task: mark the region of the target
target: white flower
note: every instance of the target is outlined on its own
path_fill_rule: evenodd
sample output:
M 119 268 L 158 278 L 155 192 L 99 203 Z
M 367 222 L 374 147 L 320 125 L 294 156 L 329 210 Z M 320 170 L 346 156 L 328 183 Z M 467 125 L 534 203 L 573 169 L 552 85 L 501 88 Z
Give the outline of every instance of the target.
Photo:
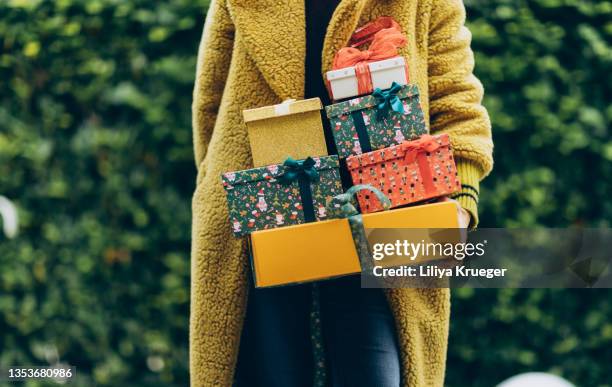
M 10 239 L 14 238 L 17 234 L 18 230 L 18 216 L 16 207 L 10 200 L 5 197 L 0 195 L 0 216 L 2 220 L 4 234 Z

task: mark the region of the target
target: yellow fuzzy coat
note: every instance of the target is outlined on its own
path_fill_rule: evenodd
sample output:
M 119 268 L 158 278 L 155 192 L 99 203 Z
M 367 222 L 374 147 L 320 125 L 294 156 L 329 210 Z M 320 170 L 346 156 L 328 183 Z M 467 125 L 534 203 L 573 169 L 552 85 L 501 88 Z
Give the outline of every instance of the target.
M 241 114 L 243 109 L 275 104 L 289 98 L 301 98 L 304 91 L 305 15 L 304 0 L 212 0 L 200 44 L 193 107 L 195 157 L 198 169 L 197 185 L 193 199 L 191 322 L 190 327 L 191 386 L 231 386 L 243 320 L 250 272 L 243 241 L 231 236 L 225 199 L 220 179 L 221 172 L 245 169 L 252 166 L 246 129 Z M 391 15 L 397 20 L 408 37 L 408 45 L 400 52 L 407 60 L 411 79 L 421 90 L 423 108 L 432 133 L 450 133 L 464 188 L 456 199 L 477 219 L 476 207 L 479 182 L 492 168 L 492 147 L 489 118 L 481 103 L 483 91 L 481 84 L 472 74 L 474 63 L 470 47 L 470 32 L 464 27 L 465 11 L 461 0 L 342 0 L 331 19 L 324 42 L 322 73 L 330 69 L 334 53 L 346 44 L 352 32 L 357 26 L 383 15 Z M 396 289 L 388 291 L 388 299 L 395 317 L 402 358 L 402 375 L 405 386 L 443 386 L 450 307 L 449 291 L 445 289 Z

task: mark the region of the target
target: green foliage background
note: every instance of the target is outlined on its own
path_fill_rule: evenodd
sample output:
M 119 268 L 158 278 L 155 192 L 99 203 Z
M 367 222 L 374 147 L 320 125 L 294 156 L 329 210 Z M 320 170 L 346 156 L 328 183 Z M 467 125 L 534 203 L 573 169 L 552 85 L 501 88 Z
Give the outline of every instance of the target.
M 21 233 L 14 241 L 0 238 L 0 365 L 41 365 L 60 361 L 78 366 L 76 386 L 185 386 L 188 381 L 188 355 L 190 198 L 195 180 L 191 146 L 190 107 L 196 52 L 207 4 L 205 0 L 130 1 L 114 0 L 9 0 L 0 2 L 0 193 L 12 199 L 20 209 Z M 465 0 L 476 53 L 477 73 L 487 89 L 485 102 L 494 123 L 495 169 L 481 189 L 482 226 L 610 226 L 612 203 L 609 199 L 612 162 L 611 120 L 612 2 L 591 0 Z M 610 386 L 609 366 L 612 362 L 612 311 L 608 290 L 464 290 L 455 292 L 447 374 L 447 386 L 490 386 L 517 372 L 553 371 L 581 386 Z

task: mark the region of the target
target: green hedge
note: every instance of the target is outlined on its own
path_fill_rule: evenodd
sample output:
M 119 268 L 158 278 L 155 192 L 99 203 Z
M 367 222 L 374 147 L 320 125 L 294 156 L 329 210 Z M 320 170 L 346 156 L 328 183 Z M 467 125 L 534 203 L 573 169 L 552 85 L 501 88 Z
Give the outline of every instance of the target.
M 188 325 L 189 301 L 190 197 L 193 191 L 195 170 L 193 162 L 190 123 L 190 106 L 196 55 L 207 1 L 175 0 L 161 2 L 108 0 L 14 1 L 0 4 L 0 48 L 0 192 L 18 204 L 22 225 L 21 236 L 11 242 L 0 241 L 0 364 L 43 365 L 57 357 L 78 367 L 79 386 L 155 386 L 186 385 L 188 380 Z
M 196 54 L 207 1 L 81 0 L 33 1 L 13 0 L 0 3 L 0 192 L 18 204 L 22 229 L 18 239 L 0 241 L 0 364 L 42 365 L 59 359 L 78 366 L 78 386 L 182 386 L 188 384 L 188 355 L 190 200 L 194 183 L 190 121 L 191 94 Z M 612 1 L 559 0 L 466 0 L 477 60 L 477 73 L 487 89 L 486 103 L 494 123 L 496 169 L 482 186 L 482 226 L 590 225 L 609 226 L 612 204 L 608 199 L 612 151 L 609 129 L 612 120 L 610 67 L 612 60 Z M 531 370 L 553 371 L 585 386 L 609 386 L 607 365 L 612 363 L 609 291 L 472 291 L 455 291 L 447 377 L 448 386 L 489 386 L 516 372 Z
M 486 88 L 485 101 L 493 122 L 495 168 L 493 173 L 484 183 L 481 194 L 481 227 L 521 227 L 610 226 L 612 203 L 609 199 L 612 174 L 611 106 L 612 82 L 609 73 L 612 63 L 612 2 L 575 0 L 466 0 L 470 28 L 473 33 L 473 47 L 476 52 L 476 72 Z M 556 373 L 581 386 L 612 386 L 608 368 L 612 361 L 612 310 L 609 290 L 463 290 L 454 291 L 446 385 L 450 387 L 488 387 L 518 372 L 543 371 Z

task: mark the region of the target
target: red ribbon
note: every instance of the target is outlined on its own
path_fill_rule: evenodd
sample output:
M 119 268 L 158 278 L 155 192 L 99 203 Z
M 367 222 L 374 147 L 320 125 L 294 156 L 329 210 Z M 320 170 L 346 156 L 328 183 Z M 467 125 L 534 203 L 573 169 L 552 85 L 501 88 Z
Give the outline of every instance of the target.
M 399 25 L 392 17 L 386 16 L 381 16 L 375 20 L 364 25 L 355 30 L 353 34 L 350 39 L 349 44 L 350 47 L 358 47 L 369 42 L 373 40 L 374 35 L 378 32 L 383 29 L 390 28 L 395 28 L 401 31 L 401 27 Z
M 426 194 L 432 196 L 436 193 L 436 189 L 433 183 L 433 176 L 431 172 L 431 168 L 426 157 L 426 153 L 430 153 L 440 148 L 441 146 L 436 137 L 429 135 L 423 135 L 417 140 L 403 142 L 400 146 L 400 150 L 404 152 L 404 159 L 407 164 L 417 162 L 420 174 L 422 179 Z
M 398 55 L 398 48 L 405 46 L 407 42 L 406 36 L 402 33 L 399 25 L 391 17 L 384 17 L 383 22 L 380 18 L 373 22 L 373 26 L 367 26 L 362 27 L 366 33 L 358 33 L 360 30 L 355 31 L 358 36 L 366 36 L 357 43 L 339 50 L 334 58 L 332 69 L 337 69 L 354 66 L 363 63 L 368 63 L 387 59 Z M 368 36 L 368 30 L 372 30 L 388 23 L 389 27 L 381 29 L 370 38 Z M 367 50 L 359 50 L 355 45 L 360 45 L 371 40 L 371 43 Z
M 355 66 L 355 75 L 357 80 L 357 84 L 358 94 L 365 94 L 369 93 L 373 91 L 373 86 L 370 69 L 368 63 L 360 63 Z

